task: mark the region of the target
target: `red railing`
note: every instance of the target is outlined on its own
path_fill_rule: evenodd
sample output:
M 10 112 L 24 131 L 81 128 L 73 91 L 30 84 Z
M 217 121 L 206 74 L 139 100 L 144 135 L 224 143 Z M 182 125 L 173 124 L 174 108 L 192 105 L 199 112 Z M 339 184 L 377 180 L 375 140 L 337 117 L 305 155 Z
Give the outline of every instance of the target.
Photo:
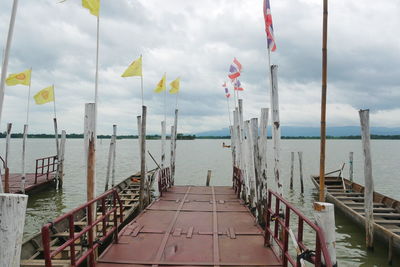
M 331 267 L 332 265 L 326 245 L 324 236 L 320 228 L 311 221 L 281 196 L 275 192 L 268 190 L 267 208 L 266 209 L 265 245 L 270 246 L 272 245 L 272 238 L 278 246 L 281 252 L 282 261 L 284 267 L 288 266 L 288 261 L 293 266 L 300 266 L 300 258 L 293 259 L 288 250 L 289 245 L 290 217 L 292 213 L 298 217 L 297 237 L 295 235 L 295 241 L 302 252 L 310 251 L 303 242 L 303 238 L 304 222 L 316 233 L 315 246 L 315 253 L 310 253 L 309 261 L 318 267 L 322 266 L 322 257 L 325 259 L 324 266 Z M 274 230 L 271 229 L 271 221 L 275 221 Z M 275 206 L 274 211 L 272 208 L 272 198 L 274 198 Z
M 168 188 L 172 186 L 171 175 L 170 168 L 168 167 L 164 168 L 163 168 L 158 171 L 158 187 L 160 194 L 161 197 L 163 192 L 167 191 Z
M 235 190 L 235 194 L 236 192 L 238 198 L 240 198 L 241 188 L 242 188 L 243 178 L 241 169 L 238 168 L 234 166 L 233 169 L 233 189 Z
M 42 158 L 36 160 L 35 177 L 35 184 L 37 183 L 37 179 L 38 177 L 46 175 L 46 179 L 48 179 L 50 174 L 56 171 L 57 169 L 58 163 L 57 156 L 52 156 L 48 157 Z
M 44 257 L 46 267 L 52 267 L 52 258 L 69 247 L 70 251 L 69 252 L 71 266 L 78 266 L 88 258 L 88 266 L 93 267 L 95 266 L 95 249 L 114 233 L 115 242 L 118 243 L 118 236 L 117 203 L 118 201 L 120 212 L 120 224 L 123 220 L 123 207 L 117 191 L 115 189 L 111 189 L 92 200 L 69 212 L 59 217 L 52 222 L 43 226 L 41 231 Z M 51 250 L 51 230 L 55 224 L 62 222 L 64 220 L 68 220 L 69 235 L 68 240 L 54 250 Z M 86 220 L 85 225 L 81 231 L 75 233 L 75 218 L 83 211 L 86 215 Z M 81 241 L 85 238 L 86 233 L 87 245 L 87 250 L 83 252 L 80 256 L 76 254 L 76 243 L 78 239 Z M 101 209 L 101 215 L 94 220 L 93 217 L 93 207 L 95 203 L 100 211 Z M 113 214 L 113 226 L 111 229 L 107 230 L 108 221 L 111 214 Z M 95 238 L 97 225 L 101 223 L 101 235 Z

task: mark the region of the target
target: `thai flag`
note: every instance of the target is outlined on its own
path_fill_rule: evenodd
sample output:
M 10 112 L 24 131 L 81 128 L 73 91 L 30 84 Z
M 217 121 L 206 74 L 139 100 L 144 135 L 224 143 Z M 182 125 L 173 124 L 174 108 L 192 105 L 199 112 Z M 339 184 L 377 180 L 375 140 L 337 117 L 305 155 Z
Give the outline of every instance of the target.
M 276 50 L 276 45 L 274 37 L 272 21 L 272 17 L 271 13 L 270 4 L 269 0 L 264 0 L 264 9 L 265 29 L 267 36 L 267 41 L 268 49 L 273 52 Z
M 230 96 L 230 94 L 228 88 L 225 88 L 225 93 L 227 98 L 231 97 Z
M 232 80 L 235 79 L 240 76 L 240 74 L 242 70 L 242 66 L 239 61 L 235 58 L 234 57 L 233 64 L 230 65 L 229 73 L 231 73 L 227 76 Z
M 241 85 L 240 81 L 238 80 L 236 80 L 234 84 L 234 90 L 241 91 L 245 90 L 244 89 Z

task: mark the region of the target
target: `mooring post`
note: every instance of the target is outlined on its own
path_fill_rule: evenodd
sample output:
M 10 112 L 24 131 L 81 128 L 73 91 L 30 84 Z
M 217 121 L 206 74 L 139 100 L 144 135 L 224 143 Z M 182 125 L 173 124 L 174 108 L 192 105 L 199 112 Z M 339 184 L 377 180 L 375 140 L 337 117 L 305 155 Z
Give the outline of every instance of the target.
M 85 106 L 84 129 L 84 138 L 86 157 L 87 194 L 87 202 L 93 199 L 95 195 L 96 182 L 95 171 L 95 143 L 96 139 L 95 130 L 96 129 L 95 124 L 95 118 L 96 110 L 95 103 L 86 103 Z M 91 209 L 94 211 L 96 209 Z
M 272 138 L 273 136 L 274 150 L 274 170 L 275 180 L 277 188 L 277 192 L 281 195 L 283 195 L 282 185 L 280 181 L 280 147 L 281 131 L 280 127 L 279 108 L 278 84 L 277 73 L 278 65 L 272 65 L 271 68 L 272 87 L 271 94 L 271 107 L 272 113 L 273 133 Z
M 0 239 L 2 243 L 0 251 L 0 266 L 11 267 L 20 266 L 20 259 L 24 225 L 28 196 L 21 194 L 0 194 Z
M 254 168 L 255 190 L 255 204 L 257 209 L 256 216 L 258 220 L 258 222 L 262 222 L 263 212 L 262 207 L 261 209 L 262 193 L 262 187 L 261 162 L 259 150 L 259 137 L 258 118 L 252 118 L 250 121 L 250 137 L 253 154 L 254 163 L 253 164 Z
M 5 182 L 4 191 L 5 193 L 9 193 L 9 171 L 8 162 L 10 146 L 11 136 L 12 123 L 7 123 L 6 142 L 5 162 Z
M 61 188 L 62 188 L 63 184 L 64 170 L 65 152 L 66 135 L 66 131 L 64 130 L 62 130 L 61 134 L 60 151 L 59 170 L 59 175 L 58 187 Z
M 210 186 L 211 172 L 213 171 L 209 170 L 208 169 L 207 176 L 206 185 L 207 187 Z
M 146 125 L 147 107 L 142 105 L 141 132 L 141 147 L 140 145 L 141 153 L 141 176 L 140 183 L 139 204 L 139 211 L 142 211 L 144 208 L 144 185 L 146 177 Z
M 261 166 L 260 172 L 261 171 L 261 189 L 262 191 L 261 196 L 262 208 L 265 205 L 267 197 L 267 128 L 268 122 L 269 108 L 261 108 L 260 127 L 259 148 L 259 155 L 261 163 L 260 162 Z
M 293 184 L 294 168 L 294 152 L 291 152 L 291 160 L 290 175 L 290 190 L 293 190 Z
M 105 191 L 109 190 L 108 189 L 109 182 L 112 171 L 112 166 L 114 161 L 113 159 L 115 155 L 114 150 L 115 152 L 116 133 L 116 125 L 113 125 L 113 133 L 110 140 L 109 152 L 108 155 L 107 167 L 106 180 L 105 187 Z M 114 185 L 110 186 L 113 187 L 113 186 Z M 113 185 L 113 182 L 112 183 Z
M 303 162 L 302 158 L 303 152 L 299 151 L 298 153 L 299 163 L 299 168 L 300 180 L 301 192 L 303 195 L 304 191 L 303 174 Z
M 364 170 L 365 184 L 364 197 L 365 217 L 366 221 L 365 225 L 366 229 L 366 245 L 368 249 L 373 249 L 373 237 L 374 231 L 373 226 L 374 222 L 373 213 L 373 202 L 374 186 L 372 172 L 372 164 L 370 146 L 370 136 L 369 113 L 369 109 L 365 110 L 360 110 L 359 112 L 361 127 L 361 131 L 362 143 L 364 158 Z
M 166 152 L 165 154 L 166 148 L 166 121 L 161 121 L 161 169 L 163 169 L 165 165 L 165 160 Z
M 334 205 L 330 203 L 322 202 L 315 202 L 313 206 L 314 208 L 314 216 L 316 225 L 320 227 L 324 235 L 326 244 L 329 254 L 333 266 L 337 266 L 336 253 L 335 221 L 334 210 Z M 325 262 L 323 259 L 323 263 Z
M 248 120 L 244 121 L 243 131 L 244 135 L 244 146 L 245 150 L 243 155 L 246 160 L 244 163 L 245 169 L 245 175 L 247 183 L 247 192 L 249 200 L 250 205 L 252 208 L 255 207 L 256 199 L 256 192 L 255 177 L 254 158 L 254 154 L 252 144 L 250 129 L 250 122 L 251 121 Z
M 354 154 L 353 152 L 349 152 L 349 178 L 352 183 L 353 181 L 353 154 Z

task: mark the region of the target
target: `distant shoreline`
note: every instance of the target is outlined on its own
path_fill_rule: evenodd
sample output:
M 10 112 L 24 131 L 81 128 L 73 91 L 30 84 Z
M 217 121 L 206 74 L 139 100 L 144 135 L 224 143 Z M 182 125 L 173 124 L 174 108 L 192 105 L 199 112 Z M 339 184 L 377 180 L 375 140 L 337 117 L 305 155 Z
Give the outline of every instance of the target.
M 208 139 L 230 139 L 230 136 L 199 136 L 187 134 L 178 134 L 177 139 L 180 140 Z M 400 135 L 376 135 L 372 134 L 370 139 L 377 140 L 400 140 Z M 320 140 L 319 136 L 282 136 L 281 139 L 294 140 L 303 140 L 301 139 L 310 140 Z M 358 140 L 362 137 L 358 135 L 350 135 L 348 136 L 327 136 L 327 139 L 332 140 Z M 28 139 L 45 139 L 54 138 L 55 134 L 28 134 Z M 83 139 L 83 134 L 67 134 L 66 139 Z M 136 139 L 139 137 L 136 135 L 118 135 L 116 139 Z M 147 135 L 146 138 L 148 140 L 157 140 L 161 139 L 161 135 Z M 11 136 L 12 139 L 19 139 L 23 137 L 22 133 L 13 133 Z M 98 135 L 97 138 L 100 139 L 109 139 L 112 137 L 109 135 Z M 6 137 L 5 133 L 0 133 L 0 138 L 4 138 Z M 167 140 L 171 137 L 167 136 Z M 272 138 L 269 135 L 268 139 Z

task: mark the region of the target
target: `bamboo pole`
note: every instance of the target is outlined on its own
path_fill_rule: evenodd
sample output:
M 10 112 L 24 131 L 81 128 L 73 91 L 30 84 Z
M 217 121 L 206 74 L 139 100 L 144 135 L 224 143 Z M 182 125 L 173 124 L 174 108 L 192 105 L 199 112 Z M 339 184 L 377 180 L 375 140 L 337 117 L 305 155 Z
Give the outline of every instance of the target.
M 25 191 L 26 173 L 25 168 L 26 150 L 26 146 L 28 130 L 28 126 L 26 123 L 24 126 L 23 132 L 23 136 L 22 153 L 22 158 L 21 174 L 22 172 L 21 179 L 21 191 L 24 195 Z
M 93 199 L 95 195 L 96 182 L 95 171 L 95 128 L 96 104 L 92 103 L 86 103 L 85 106 L 84 130 L 84 138 L 86 157 L 86 170 L 87 184 L 87 202 Z
M 174 184 L 175 173 L 176 151 L 177 132 L 178 114 L 178 109 L 175 109 L 174 126 L 174 132 L 173 141 L 172 145 L 173 145 L 171 152 L 172 152 L 171 157 L 171 176 L 172 184 Z
M 161 168 L 164 168 L 165 164 L 165 160 L 166 152 L 165 154 L 166 148 L 166 121 L 162 121 L 161 124 Z
M 293 190 L 293 184 L 294 168 L 294 152 L 291 152 L 291 160 L 290 175 L 290 190 Z
M 23 239 L 23 233 L 28 196 L 20 194 L 0 194 L 0 238 L 2 245 L 0 251 L 0 266 L 9 267 L 20 266 L 21 247 Z
M 300 183 L 301 191 L 302 195 L 304 193 L 304 189 L 303 174 L 303 162 L 302 158 L 303 152 L 299 151 L 301 152 L 298 152 L 299 163 L 299 167 Z
M 349 152 L 349 178 L 352 183 L 353 181 L 353 157 L 354 153 L 353 152 Z
M 366 245 L 368 249 L 373 249 L 374 234 L 373 223 L 374 225 L 373 210 L 373 202 L 374 186 L 372 172 L 372 163 L 370 147 L 370 137 L 369 114 L 369 109 L 365 110 L 360 110 L 359 112 L 361 127 L 361 131 L 362 143 L 364 159 L 364 173 L 365 181 L 364 200 L 365 216 L 366 224 L 365 222 L 366 238 Z
M 280 181 L 280 146 L 281 132 L 280 128 L 279 107 L 278 85 L 277 76 L 277 71 L 278 65 L 272 65 L 271 68 L 272 87 L 271 94 L 271 107 L 272 113 L 273 133 L 272 138 L 273 136 L 274 150 L 274 173 L 277 191 L 280 195 L 283 195 L 282 185 Z
M 321 109 L 321 119 L 320 154 L 320 170 L 319 181 L 320 185 L 319 194 L 319 200 L 324 203 L 325 199 L 325 153 L 326 131 L 326 106 L 327 84 L 327 27 L 328 19 L 327 21 L 328 13 L 328 0 L 324 0 L 323 5 L 323 32 L 322 55 L 322 86 Z
M 9 26 L 7 38 L 4 53 L 0 82 L 0 121 L 1 123 L 3 105 L 4 101 L 5 82 L 7 73 L 9 57 L 13 35 L 14 27 L 18 4 L 18 0 L 14 0 L 13 3 L 12 9 Z
M 61 133 L 60 152 L 59 171 L 59 178 L 58 187 L 61 188 L 62 188 L 63 184 L 64 170 L 65 152 L 66 135 L 66 131 L 64 130 L 63 129 Z
M 147 107 L 142 105 L 141 132 L 141 144 L 140 148 L 141 150 L 141 177 L 140 182 L 139 207 L 139 211 L 142 211 L 144 208 L 144 185 L 146 177 L 146 123 Z

